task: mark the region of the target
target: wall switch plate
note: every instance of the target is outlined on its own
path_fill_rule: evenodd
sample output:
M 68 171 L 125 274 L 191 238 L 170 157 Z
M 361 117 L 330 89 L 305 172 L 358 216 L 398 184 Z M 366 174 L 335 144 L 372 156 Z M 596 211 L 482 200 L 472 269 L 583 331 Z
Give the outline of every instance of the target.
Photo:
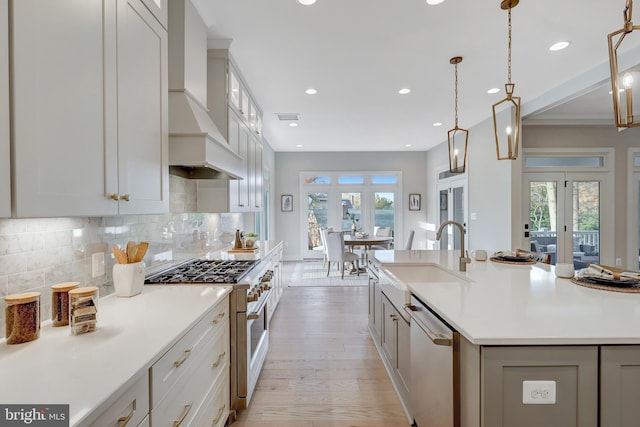
M 473 220 L 477 220 L 477 214 L 476 212 L 472 212 L 470 215 L 470 219 Z
M 523 391 L 522 400 L 523 404 L 556 404 L 556 381 L 523 381 Z
M 104 252 L 99 252 L 92 254 L 92 278 L 103 276 L 105 273 L 104 261 L 105 262 Z
M 622 264 L 622 259 L 620 258 L 616 258 L 615 261 L 615 265 L 617 266 L 621 266 Z

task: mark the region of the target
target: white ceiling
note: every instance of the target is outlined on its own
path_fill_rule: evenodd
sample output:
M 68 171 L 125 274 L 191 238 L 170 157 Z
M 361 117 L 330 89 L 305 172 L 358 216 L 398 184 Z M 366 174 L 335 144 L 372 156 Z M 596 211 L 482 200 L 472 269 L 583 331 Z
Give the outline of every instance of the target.
M 424 0 L 318 0 L 314 6 L 302 6 L 294 0 L 192 0 L 209 28 L 210 47 L 217 44 L 210 39 L 231 39 L 230 52 L 263 112 L 265 137 L 275 151 L 380 151 L 425 150 L 446 141 L 447 130 L 454 126 L 454 66 L 448 62 L 452 56 L 464 56 L 459 67 L 459 126 L 469 128 L 491 116 L 491 105 L 504 97 L 504 85 L 507 80 L 507 12 L 500 8 L 500 0 L 448 0 L 438 6 L 428 6 Z M 528 101 L 542 98 L 554 88 L 562 86 L 608 61 L 607 34 L 623 26 L 624 0 L 523 0 L 512 10 L 513 28 L 512 81 L 516 84 L 515 95 L 521 96 L 524 110 Z M 544 121 L 564 116 L 613 115 L 606 85 L 600 98 L 593 94 L 589 103 L 579 99 L 568 106 L 557 106 L 529 119 Z M 275 113 L 300 113 L 300 126 L 293 128 L 278 120 Z M 550 52 L 547 47 L 559 40 L 571 41 L 570 47 L 560 52 Z M 405 86 L 412 89 L 409 95 L 400 95 L 396 92 Z M 499 86 L 501 93 L 489 95 L 487 89 Z M 311 96 L 303 92 L 311 86 L 319 93 Z M 434 122 L 443 122 L 441 127 L 433 127 Z

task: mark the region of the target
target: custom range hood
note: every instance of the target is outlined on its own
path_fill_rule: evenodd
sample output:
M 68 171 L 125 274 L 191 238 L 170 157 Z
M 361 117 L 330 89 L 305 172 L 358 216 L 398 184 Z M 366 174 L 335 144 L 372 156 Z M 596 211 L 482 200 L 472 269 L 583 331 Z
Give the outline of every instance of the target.
M 246 168 L 242 169 L 243 159 L 230 148 L 228 143 L 209 115 L 206 105 L 207 93 L 207 29 L 191 0 L 170 0 L 169 5 L 169 43 L 168 47 L 169 71 L 169 95 L 168 99 L 169 121 L 169 173 L 187 178 L 202 179 L 245 179 Z

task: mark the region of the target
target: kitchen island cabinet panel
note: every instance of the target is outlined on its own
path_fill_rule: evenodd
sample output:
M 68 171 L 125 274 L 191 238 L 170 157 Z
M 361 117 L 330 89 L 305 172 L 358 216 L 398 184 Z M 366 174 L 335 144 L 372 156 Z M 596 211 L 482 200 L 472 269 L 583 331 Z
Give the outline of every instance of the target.
M 11 216 L 10 169 L 10 133 L 9 122 L 10 118 L 9 107 L 9 80 L 8 49 L 9 43 L 8 39 L 9 35 L 8 30 L 8 0 L 0 0 L 0 26 L 3 30 L 0 33 L 0 218 Z
M 554 426 L 573 427 L 598 427 L 598 346 L 570 347 L 559 347 L 541 346 L 537 347 L 482 347 L 482 368 L 483 426 L 508 427 L 512 426 L 525 427 Z M 523 381 L 556 381 L 556 398 L 554 404 L 524 404 L 525 393 L 523 389 Z M 534 401 L 542 399 L 538 395 L 532 396 Z
M 93 422 L 94 426 L 115 427 L 123 425 L 125 423 L 132 425 L 138 425 L 148 420 L 149 406 L 149 377 L 146 371 L 128 390 L 124 391 L 112 405 Z
M 109 0 L 85 2 L 66 0 L 51 2 L 21 0 L 12 2 L 12 58 L 11 67 L 14 192 L 13 216 L 20 217 L 108 215 L 139 213 L 162 213 L 168 211 L 167 120 L 166 98 L 167 94 L 167 33 L 140 0 Z
M 600 426 L 615 426 L 626 427 L 637 426 L 640 419 L 640 406 L 637 399 L 640 395 L 640 346 L 602 346 L 601 351 L 601 367 L 600 371 L 601 397 Z

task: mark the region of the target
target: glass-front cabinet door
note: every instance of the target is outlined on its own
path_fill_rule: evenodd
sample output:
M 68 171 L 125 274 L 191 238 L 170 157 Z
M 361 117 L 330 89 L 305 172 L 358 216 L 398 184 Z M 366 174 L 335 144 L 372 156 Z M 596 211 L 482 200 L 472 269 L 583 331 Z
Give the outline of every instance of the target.
M 231 67 L 229 70 L 229 102 L 236 111 L 241 111 L 240 98 L 241 89 L 239 80 L 237 76 Z

